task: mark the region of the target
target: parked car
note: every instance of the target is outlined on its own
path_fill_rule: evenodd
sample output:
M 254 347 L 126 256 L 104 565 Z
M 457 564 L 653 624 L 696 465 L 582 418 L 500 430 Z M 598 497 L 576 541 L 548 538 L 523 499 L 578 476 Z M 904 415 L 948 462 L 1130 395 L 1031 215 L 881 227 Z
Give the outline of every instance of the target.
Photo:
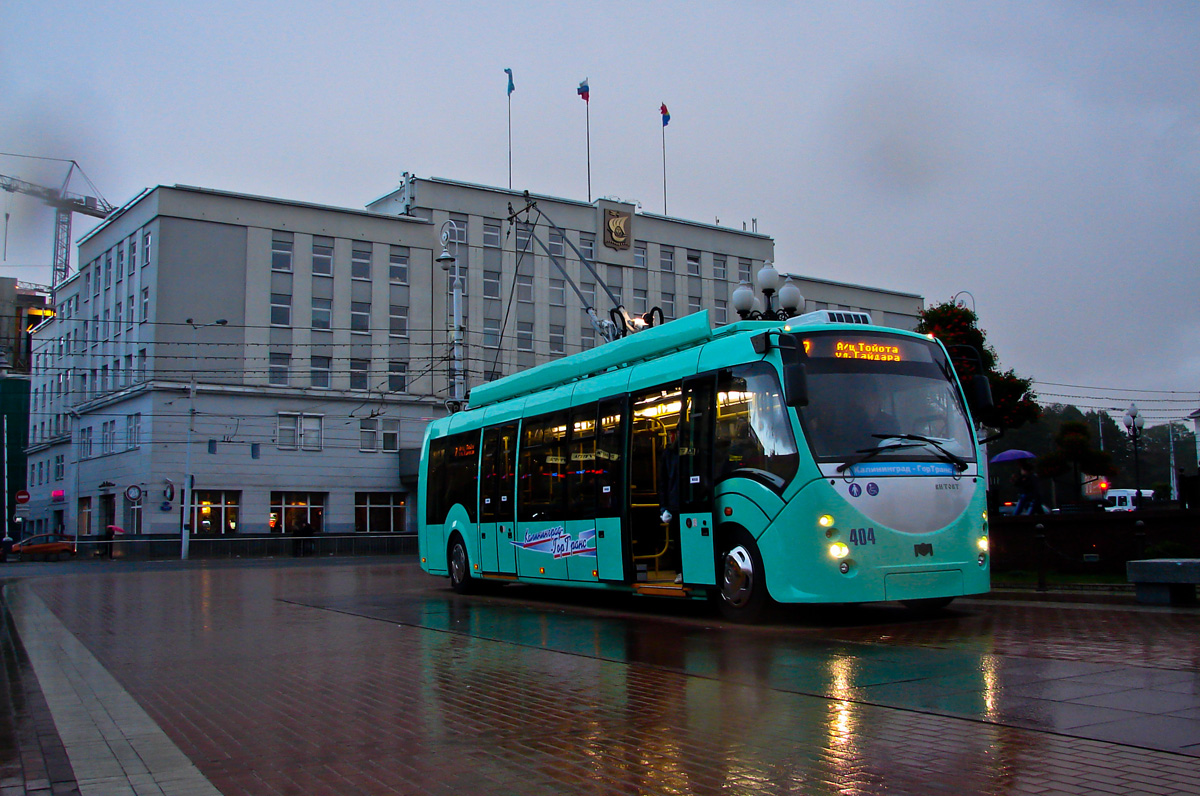
M 21 560 L 64 560 L 76 556 L 76 537 L 52 533 L 33 536 L 16 543 L 12 548 L 12 554 L 18 555 Z

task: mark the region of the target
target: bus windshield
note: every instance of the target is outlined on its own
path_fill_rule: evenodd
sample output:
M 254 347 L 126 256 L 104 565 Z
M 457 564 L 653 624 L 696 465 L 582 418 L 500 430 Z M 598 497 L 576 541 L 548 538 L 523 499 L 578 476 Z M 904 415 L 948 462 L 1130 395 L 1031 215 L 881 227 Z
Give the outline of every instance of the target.
M 875 332 L 818 332 L 795 335 L 805 354 L 809 403 L 798 410 L 811 449 L 818 462 L 846 462 L 850 460 L 893 461 L 943 461 L 965 469 L 966 463 L 975 461 L 973 438 L 965 410 L 948 361 L 940 348 L 931 341 Z

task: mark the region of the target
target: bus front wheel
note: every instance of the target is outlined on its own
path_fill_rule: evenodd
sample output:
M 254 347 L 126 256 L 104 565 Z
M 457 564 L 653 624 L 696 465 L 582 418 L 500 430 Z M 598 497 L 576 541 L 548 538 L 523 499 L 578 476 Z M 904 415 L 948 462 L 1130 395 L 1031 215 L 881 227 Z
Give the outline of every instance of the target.
M 468 593 L 472 590 L 473 582 L 471 577 L 469 559 L 465 545 L 461 537 L 455 534 L 448 553 L 448 564 L 451 586 L 454 591 L 461 594 Z
M 740 622 L 752 622 L 758 619 L 769 602 L 761 558 L 754 540 L 744 531 L 731 536 L 721 560 L 716 598 L 722 615 L 727 619 Z

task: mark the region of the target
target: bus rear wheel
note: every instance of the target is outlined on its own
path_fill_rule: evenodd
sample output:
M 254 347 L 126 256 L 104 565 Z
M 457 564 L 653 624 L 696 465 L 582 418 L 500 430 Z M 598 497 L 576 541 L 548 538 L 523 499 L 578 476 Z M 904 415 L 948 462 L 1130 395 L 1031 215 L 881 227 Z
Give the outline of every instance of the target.
M 761 557 L 753 540 L 748 534 L 742 532 L 730 537 L 730 542 L 721 559 L 716 600 L 723 616 L 727 619 L 739 622 L 753 622 L 760 618 L 769 601 Z
M 456 534 L 453 539 L 448 554 L 448 564 L 451 586 L 456 593 L 464 594 L 472 591 L 474 582 L 470 573 L 470 563 L 465 544 L 460 536 Z

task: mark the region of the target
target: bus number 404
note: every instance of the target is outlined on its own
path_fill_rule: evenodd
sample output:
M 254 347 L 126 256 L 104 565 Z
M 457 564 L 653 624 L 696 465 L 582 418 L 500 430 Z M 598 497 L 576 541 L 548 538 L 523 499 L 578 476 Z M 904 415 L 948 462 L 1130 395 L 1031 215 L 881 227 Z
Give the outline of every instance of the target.
M 850 530 L 850 542 L 855 545 L 863 545 L 870 544 L 874 545 L 876 541 L 873 528 L 859 528 Z

